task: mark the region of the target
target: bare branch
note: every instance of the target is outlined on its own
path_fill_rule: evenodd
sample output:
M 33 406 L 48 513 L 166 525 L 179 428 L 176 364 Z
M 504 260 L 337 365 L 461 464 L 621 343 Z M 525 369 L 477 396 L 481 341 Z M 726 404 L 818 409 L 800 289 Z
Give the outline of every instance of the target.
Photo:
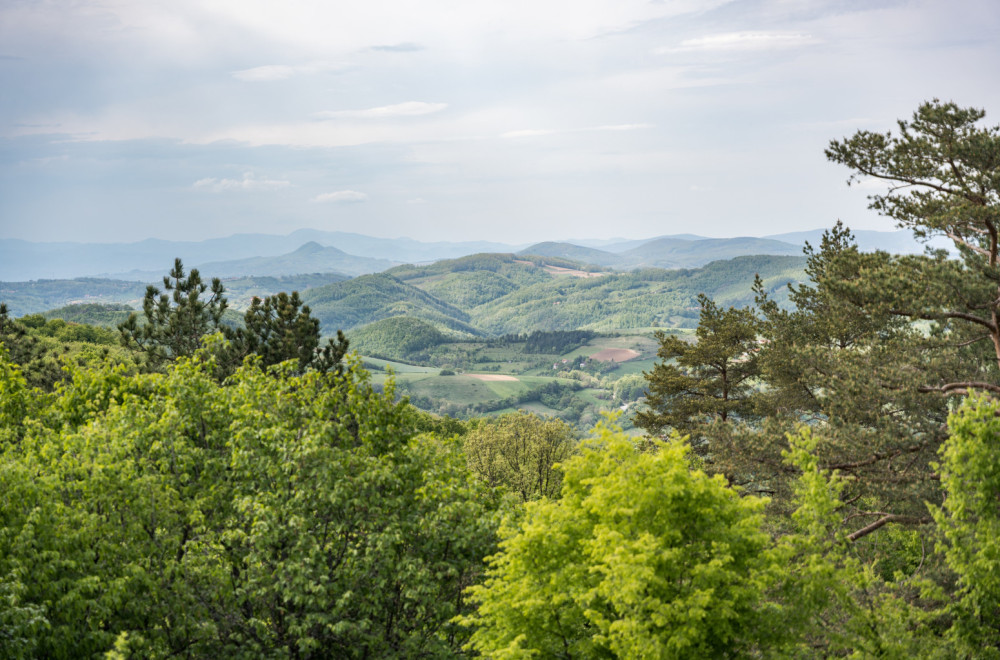
M 949 231 L 944 231 L 945 235 L 953 241 L 962 245 L 982 256 L 990 257 L 991 255 L 990 251 L 969 242 L 965 239 L 957 234 Z
M 932 523 L 933 519 L 929 516 L 919 517 L 894 514 L 887 514 L 870 524 L 848 535 L 846 539 L 853 542 L 877 530 L 888 523 L 913 524 L 922 525 Z
M 985 390 L 991 392 L 1000 393 L 1000 386 L 991 383 L 980 381 L 967 381 L 950 383 L 938 387 L 926 386 L 917 387 L 919 392 L 939 392 L 943 394 L 967 394 L 969 389 Z
M 965 320 L 986 327 L 994 333 L 998 332 L 996 325 L 991 321 L 968 313 L 953 311 L 946 311 L 935 314 L 920 312 L 895 309 L 891 309 L 887 312 L 896 316 L 903 316 L 925 320 L 939 320 L 943 318 Z
M 825 470 L 830 470 L 839 469 L 844 470 L 853 469 L 870 465 L 883 460 L 890 460 L 904 454 L 918 452 L 927 447 L 927 443 L 921 443 L 921 444 L 906 448 L 900 449 L 894 452 L 879 452 L 874 454 L 868 458 L 854 462 L 824 465 L 819 467 Z

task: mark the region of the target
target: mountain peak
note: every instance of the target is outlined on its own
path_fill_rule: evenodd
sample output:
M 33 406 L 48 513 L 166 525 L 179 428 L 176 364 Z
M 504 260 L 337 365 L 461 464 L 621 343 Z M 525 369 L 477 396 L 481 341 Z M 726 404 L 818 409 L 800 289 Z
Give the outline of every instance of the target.
M 300 255 L 317 253 L 325 250 L 324 246 L 315 241 L 309 241 L 298 248 L 294 253 Z

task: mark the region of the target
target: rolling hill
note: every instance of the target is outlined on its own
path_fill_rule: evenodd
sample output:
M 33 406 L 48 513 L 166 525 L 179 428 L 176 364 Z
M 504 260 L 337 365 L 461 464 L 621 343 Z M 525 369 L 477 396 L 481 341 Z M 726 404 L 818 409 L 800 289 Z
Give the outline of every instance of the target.
M 621 256 L 604 250 L 560 242 L 543 242 L 528 247 L 517 253 L 521 255 L 535 255 L 549 257 L 558 257 L 575 261 L 582 263 L 613 267 L 619 267 L 627 265 L 626 260 Z
M 751 285 L 757 272 L 780 301 L 788 283 L 804 280 L 804 257 L 774 256 L 754 256 L 714 262 L 700 269 L 669 270 L 650 268 L 627 272 L 579 273 L 595 277 L 578 277 L 554 274 L 546 264 L 523 260 L 511 255 L 477 255 L 421 267 L 406 266 L 307 291 L 303 298 L 323 324 L 325 333 L 332 333 L 336 328 L 349 329 L 394 316 L 417 317 L 443 329 L 482 335 L 499 335 L 544 330 L 604 330 L 662 327 L 693 327 L 698 319 L 697 295 L 704 292 L 724 304 L 744 305 L 752 301 Z
M 331 334 L 337 329 L 349 329 L 379 320 L 397 316 L 415 317 L 449 329 L 470 335 L 482 335 L 481 331 L 469 324 L 468 313 L 386 273 L 377 273 L 306 290 L 302 295 L 303 302 L 309 305 L 314 316 L 320 320 L 324 333 Z

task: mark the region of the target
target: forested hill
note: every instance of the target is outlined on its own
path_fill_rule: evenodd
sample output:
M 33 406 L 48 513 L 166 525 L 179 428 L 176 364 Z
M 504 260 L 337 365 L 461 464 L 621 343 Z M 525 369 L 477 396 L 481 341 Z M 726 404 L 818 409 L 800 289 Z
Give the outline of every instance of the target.
M 124 304 L 136 309 L 141 309 L 143 297 L 149 282 L 162 290 L 162 275 L 167 273 L 170 264 L 165 264 L 160 276 L 144 281 L 129 281 L 101 278 L 90 278 L 39 280 L 23 282 L 0 282 L 0 302 L 6 303 L 12 315 L 19 316 L 45 312 L 69 305 L 92 304 Z M 255 276 L 225 279 L 224 284 L 230 307 L 240 312 L 248 306 L 253 297 L 262 297 L 282 291 L 302 290 L 348 279 L 348 276 L 338 273 L 311 273 L 289 276 Z M 208 279 L 216 275 L 207 270 L 204 274 Z
M 587 272 L 519 258 L 513 255 L 486 254 L 419 267 L 407 266 L 310 290 L 303 297 L 328 333 L 333 328 L 349 329 L 389 317 L 404 315 L 422 318 L 443 329 L 493 335 L 544 330 L 590 329 L 599 330 L 663 327 L 694 327 L 698 317 L 697 295 L 703 292 L 723 304 L 743 305 L 752 302 L 751 286 L 755 275 L 759 273 L 767 289 L 780 301 L 789 283 L 804 280 L 804 257 L 752 256 L 710 263 L 705 268 L 680 270 L 646 269 L 630 272 Z
M 423 319 L 443 331 L 473 336 L 582 328 L 596 330 L 694 326 L 698 316 L 697 294 L 705 293 L 723 304 L 743 305 L 752 301 L 751 285 L 758 272 L 775 298 L 782 301 L 787 283 L 804 280 L 803 257 L 751 256 L 714 262 L 697 269 L 668 270 L 652 268 L 626 272 L 612 272 L 554 257 L 522 256 L 510 254 L 479 254 L 422 266 L 400 266 L 383 273 L 348 279 L 336 273 L 277 277 L 248 277 L 223 281 L 232 309 L 244 310 L 253 296 L 261 297 L 283 291 L 299 290 L 326 334 L 362 326 L 388 317 L 405 316 Z M 15 316 L 38 313 L 76 303 L 125 303 L 139 310 L 146 284 L 112 280 L 82 279 L 0 283 L 0 296 Z

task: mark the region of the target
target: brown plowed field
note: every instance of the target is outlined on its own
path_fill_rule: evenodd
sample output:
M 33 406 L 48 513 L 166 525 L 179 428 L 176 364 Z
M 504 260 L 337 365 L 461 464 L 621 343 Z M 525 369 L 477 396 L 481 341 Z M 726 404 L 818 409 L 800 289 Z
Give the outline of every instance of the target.
M 592 360 L 615 362 L 624 362 L 640 356 L 639 352 L 629 349 L 609 348 L 601 351 L 590 356 Z

